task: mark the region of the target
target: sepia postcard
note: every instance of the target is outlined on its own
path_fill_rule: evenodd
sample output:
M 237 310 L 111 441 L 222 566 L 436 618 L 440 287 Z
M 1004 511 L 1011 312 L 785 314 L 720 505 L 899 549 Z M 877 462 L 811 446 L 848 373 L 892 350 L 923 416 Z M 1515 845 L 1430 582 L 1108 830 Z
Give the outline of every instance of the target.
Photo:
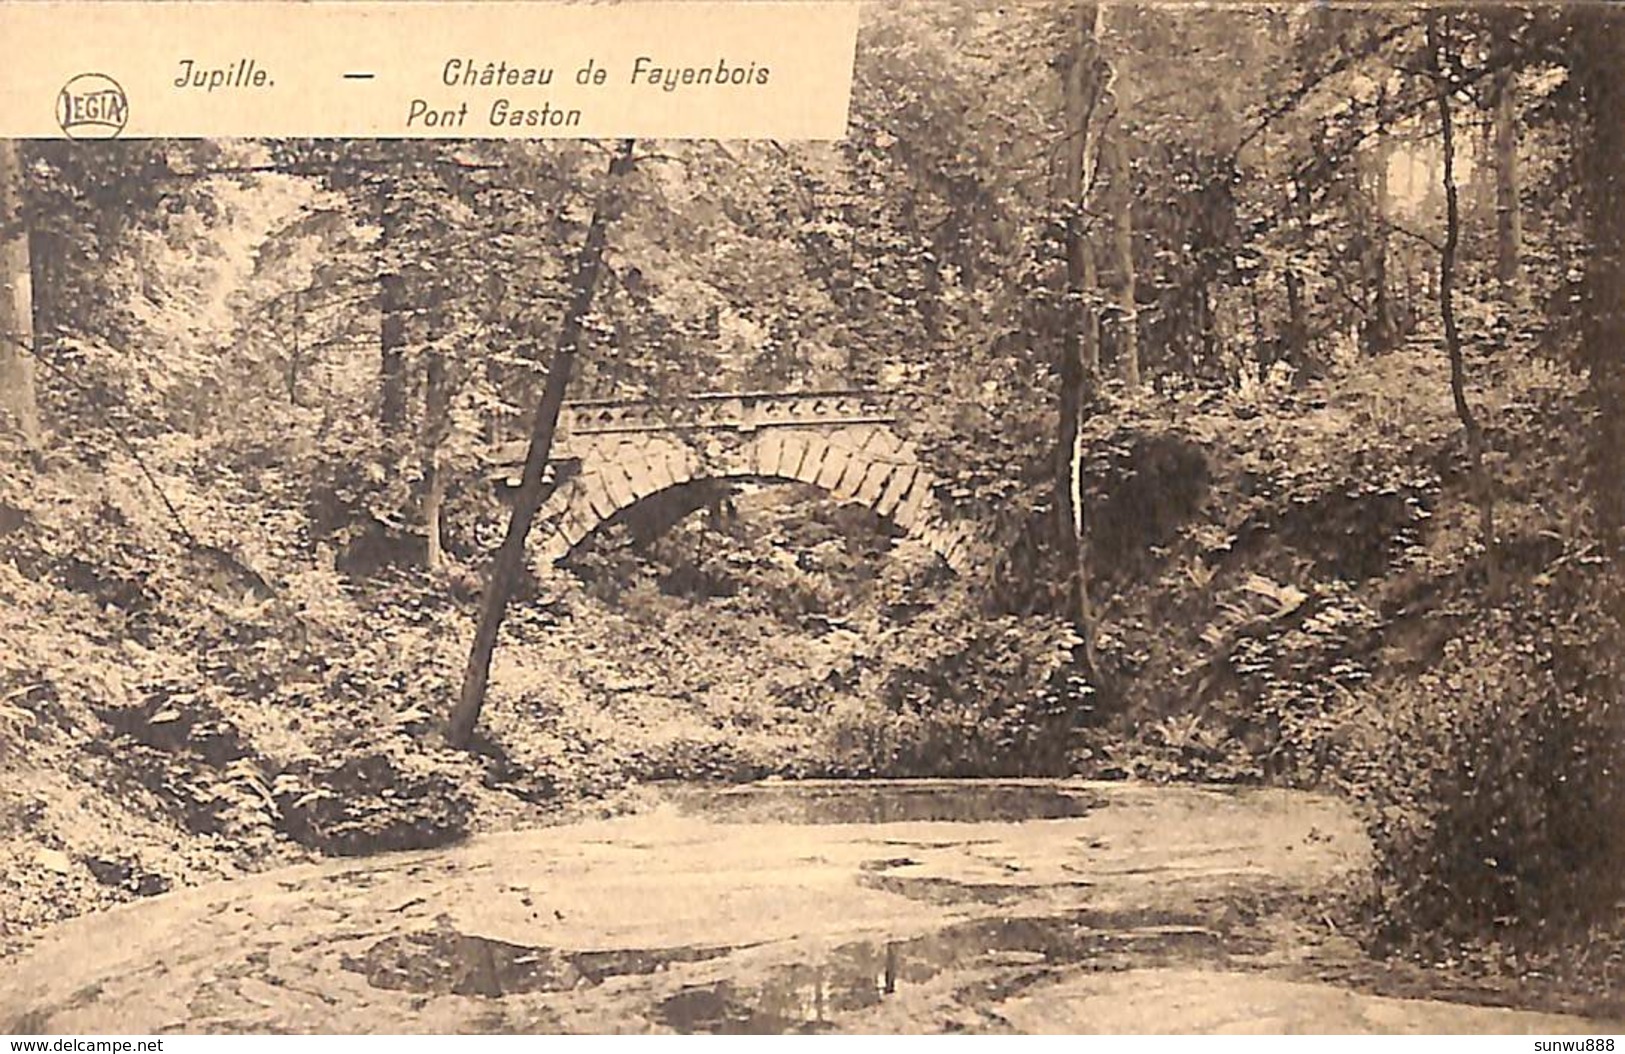
M 1613 1052 L 1625 1028 L 1625 12 L 1603 3 L 1159 3 L 1005 0 L 0 0 L 0 1032 L 14 1051 L 185 1051 L 222 1037 L 679 1034 L 1043 1035 L 1342 1036 L 1501 1037 L 1511 1050 Z

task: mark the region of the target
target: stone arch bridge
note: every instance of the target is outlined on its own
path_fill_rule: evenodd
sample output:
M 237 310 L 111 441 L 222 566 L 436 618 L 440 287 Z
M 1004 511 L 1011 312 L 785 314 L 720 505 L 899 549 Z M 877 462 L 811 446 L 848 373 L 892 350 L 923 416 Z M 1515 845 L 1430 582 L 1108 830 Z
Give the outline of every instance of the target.
M 820 488 L 839 500 L 863 504 L 939 554 L 955 571 L 965 571 L 972 534 L 971 525 L 945 516 L 935 491 L 937 480 L 919 461 L 914 448 L 894 427 L 904 409 L 905 397 L 885 392 L 840 390 L 796 393 L 715 394 L 660 401 L 578 401 L 564 406 L 552 464 L 556 486 L 540 511 L 532 534 L 533 544 L 546 562 L 560 562 L 597 529 L 645 498 L 686 483 L 722 479 L 792 480 Z M 522 463 L 523 448 L 505 449 L 502 463 Z

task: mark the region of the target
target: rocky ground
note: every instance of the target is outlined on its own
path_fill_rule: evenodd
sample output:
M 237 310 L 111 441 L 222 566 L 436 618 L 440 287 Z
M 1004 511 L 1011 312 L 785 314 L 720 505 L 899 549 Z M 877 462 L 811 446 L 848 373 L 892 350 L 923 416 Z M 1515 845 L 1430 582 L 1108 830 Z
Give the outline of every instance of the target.
M 685 788 L 638 815 L 476 839 L 460 847 L 294 867 L 153 898 L 56 926 L 0 968 L 0 1032 L 943 1032 L 1388 1032 L 1593 1033 L 1625 1030 L 1625 1021 L 1586 1018 L 1532 994 L 1481 990 L 1369 962 L 1316 906 L 1368 863 L 1360 825 L 1336 799 L 1290 792 L 1052 781 L 764 784 L 717 791 Z

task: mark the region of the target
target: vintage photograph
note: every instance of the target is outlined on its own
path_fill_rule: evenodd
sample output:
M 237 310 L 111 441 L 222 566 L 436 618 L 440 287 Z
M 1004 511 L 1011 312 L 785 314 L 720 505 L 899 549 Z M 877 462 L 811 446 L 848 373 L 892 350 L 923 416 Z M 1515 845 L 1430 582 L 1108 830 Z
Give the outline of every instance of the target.
M 526 47 L 454 55 L 412 119 L 458 139 L 135 138 L 121 82 L 89 71 L 58 93 L 61 136 L 0 142 L 0 1034 L 1215 1033 L 1619 1035 L 1625 1023 L 1625 13 L 1603 4 L 1082 3 L 1071 0 L 876 0 L 862 5 L 844 139 L 492 139 L 481 130 L 571 126 Z M 629 83 L 699 109 L 773 81 L 774 64 L 731 53 L 694 67 L 641 58 Z M 279 75 L 261 55 L 165 66 L 178 91 L 249 91 Z

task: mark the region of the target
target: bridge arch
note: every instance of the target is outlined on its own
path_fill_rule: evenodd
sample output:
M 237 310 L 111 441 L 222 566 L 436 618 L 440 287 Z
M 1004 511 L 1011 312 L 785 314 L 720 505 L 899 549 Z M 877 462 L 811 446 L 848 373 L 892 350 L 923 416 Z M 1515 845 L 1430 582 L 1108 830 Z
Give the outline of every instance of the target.
M 645 414 L 623 412 L 644 404 L 573 404 L 561 454 L 570 470 L 539 512 L 536 529 L 541 559 L 556 564 L 625 508 L 670 488 L 708 479 L 775 479 L 812 485 L 840 500 L 866 506 L 939 554 L 954 571 L 965 572 L 970 550 L 968 528 L 941 516 L 933 490 L 938 481 L 918 460 L 911 445 L 897 435 L 887 417 L 865 402 L 870 393 L 825 393 L 808 395 L 703 397 L 698 412 Z M 705 407 L 707 398 L 725 405 Z

